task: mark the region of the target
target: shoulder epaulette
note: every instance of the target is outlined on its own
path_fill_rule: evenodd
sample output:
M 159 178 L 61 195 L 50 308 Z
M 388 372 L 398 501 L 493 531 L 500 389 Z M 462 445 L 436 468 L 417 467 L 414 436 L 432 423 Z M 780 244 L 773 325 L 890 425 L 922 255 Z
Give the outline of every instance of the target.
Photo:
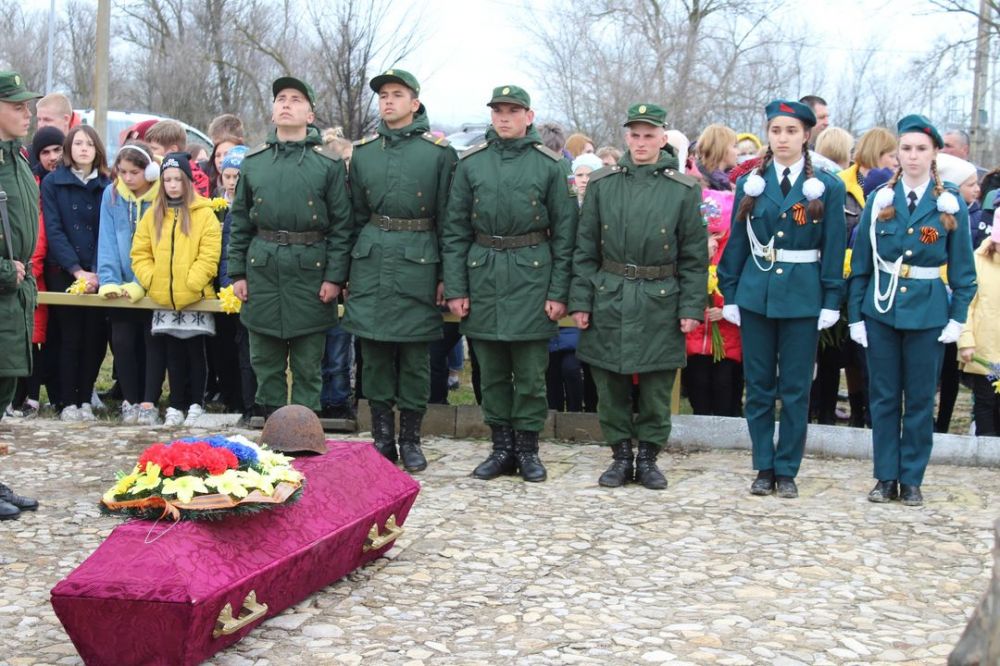
M 460 159 L 464 159 L 487 148 L 489 144 L 487 140 L 480 143 L 470 147 L 461 153 L 460 154 Z
M 664 176 L 681 184 L 689 188 L 695 187 L 699 182 L 694 178 L 681 173 L 674 169 L 668 168 L 662 172 Z
M 267 143 L 263 143 L 248 151 L 244 158 L 247 158 L 265 151 L 269 148 Z
M 334 154 L 330 151 L 326 150 L 324 146 L 317 146 L 319 145 L 313 147 L 313 150 L 318 154 L 332 161 L 339 162 L 342 158 Z
M 551 159 L 558 162 L 563 160 L 564 156 L 561 154 L 552 150 L 544 145 L 545 144 L 534 144 L 534 148 Z
M 589 176 L 588 184 L 593 183 L 594 181 L 610 175 L 616 174 L 621 172 L 621 167 L 617 165 L 613 165 L 609 166 L 606 166 L 592 172 Z
M 451 143 L 444 137 L 436 137 L 429 132 L 424 132 L 419 136 L 424 140 L 443 148 L 448 147 Z
M 355 141 L 351 144 L 356 148 L 365 145 L 373 141 L 378 138 L 378 133 L 374 133 L 371 135 Z

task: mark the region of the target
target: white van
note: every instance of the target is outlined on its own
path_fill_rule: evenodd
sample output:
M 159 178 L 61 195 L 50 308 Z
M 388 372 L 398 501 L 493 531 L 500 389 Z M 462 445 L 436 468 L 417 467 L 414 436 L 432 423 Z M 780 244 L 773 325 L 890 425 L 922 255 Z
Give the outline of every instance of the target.
M 121 111 L 107 111 L 107 131 L 105 139 L 105 145 L 109 163 L 113 162 L 115 156 L 120 146 L 119 137 L 125 130 L 137 123 L 147 120 L 166 120 L 170 118 L 153 114 Z M 203 146 L 207 154 L 211 154 L 213 145 L 209 137 L 197 129 L 185 123 L 178 121 L 186 130 L 189 149 L 195 144 Z M 79 109 L 74 111 L 80 119 L 81 124 L 92 125 L 94 118 L 94 109 Z

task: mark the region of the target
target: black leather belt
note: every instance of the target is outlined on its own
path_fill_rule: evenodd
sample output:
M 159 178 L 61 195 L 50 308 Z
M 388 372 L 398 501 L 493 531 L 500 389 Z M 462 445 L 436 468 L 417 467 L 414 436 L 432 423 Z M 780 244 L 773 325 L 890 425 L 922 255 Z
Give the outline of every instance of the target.
M 281 230 L 277 231 L 267 230 L 262 229 L 257 231 L 257 236 L 265 241 L 273 242 L 279 245 L 310 245 L 320 243 L 325 241 L 325 237 L 323 233 L 319 231 L 294 232 Z
M 475 242 L 480 245 L 495 250 L 501 250 L 514 249 L 538 245 L 548 240 L 548 234 L 544 231 L 535 231 L 524 234 L 509 236 L 495 236 L 476 232 Z
M 668 277 L 673 277 L 677 275 L 676 264 L 671 264 L 648 266 L 642 266 L 634 264 L 625 264 L 608 260 L 604 260 L 601 266 L 601 270 L 618 275 L 630 280 L 653 280 L 664 279 Z
M 414 219 L 394 218 L 388 216 L 375 214 L 373 212 L 368 223 L 384 231 L 412 231 L 417 232 L 434 230 L 434 218 L 418 218 Z

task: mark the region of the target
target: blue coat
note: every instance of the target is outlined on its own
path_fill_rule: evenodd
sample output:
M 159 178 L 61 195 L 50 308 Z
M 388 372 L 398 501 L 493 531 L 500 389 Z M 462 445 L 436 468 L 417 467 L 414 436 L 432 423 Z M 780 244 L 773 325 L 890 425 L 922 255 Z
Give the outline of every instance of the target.
M 944 327 L 950 319 L 961 322 L 966 320 L 968 306 L 976 292 L 976 281 L 967 208 L 957 190 L 949 187 L 958 200 L 960 209 L 955 215 L 957 226 L 952 232 L 945 229 L 940 219 L 933 184 L 929 184 L 911 216 L 908 210 L 902 182 L 897 182 L 894 193 L 895 216 L 888 220 L 876 222 L 876 239 L 879 255 L 889 263 L 904 255 L 905 264 L 922 267 L 937 267 L 947 264 L 948 286 L 940 279 L 914 279 L 901 277 L 893 305 L 884 315 L 874 308 L 873 258 L 870 238 L 871 214 L 875 192 L 870 195 L 863 214 L 852 255 L 848 302 L 848 316 L 851 323 L 862 321 L 862 315 L 900 330 L 919 330 Z M 888 275 L 880 271 L 880 289 L 885 289 L 888 283 Z M 923 228 L 936 230 L 937 240 L 928 242 L 932 232 L 922 233 Z M 952 291 L 950 302 L 948 292 L 949 286 Z
M 751 226 L 757 238 L 765 244 L 774 236 L 774 249 L 803 250 L 817 249 L 821 251 L 821 261 L 812 263 L 792 263 L 776 262 L 772 270 L 764 271 L 757 267 L 751 255 L 745 220 L 736 218 L 744 193 L 745 176 L 738 181 L 731 226 L 731 235 L 718 267 L 719 287 L 726 302 L 771 318 L 800 318 L 817 317 L 822 309 L 839 310 L 844 297 L 843 262 L 847 235 L 844 211 L 845 185 L 839 177 L 818 169 L 813 174 L 824 183 L 824 217 L 820 220 L 796 224 L 792 208 L 797 204 L 807 206 L 808 202 L 802 190 L 806 178 L 803 170 L 786 198 L 782 194 L 773 166 L 769 166 L 764 174 L 765 190 L 757 199 L 751 213 Z M 770 266 L 769 260 L 757 258 L 763 267 Z
M 149 207 L 151 202 L 141 202 L 127 200 L 116 191 L 116 185 L 112 184 L 105 188 L 101 201 L 98 244 L 97 272 L 100 285 L 115 284 L 119 285 L 135 281 L 130 255 L 133 237 L 138 221 Z
M 102 193 L 109 183 L 107 176 L 99 176 L 83 184 L 66 165 L 61 165 L 42 181 L 41 190 L 42 205 L 48 245 L 46 264 L 50 266 L 58 266 L 70 274 L 81 269 L 93 271 L 96 266 L 100 210 Z

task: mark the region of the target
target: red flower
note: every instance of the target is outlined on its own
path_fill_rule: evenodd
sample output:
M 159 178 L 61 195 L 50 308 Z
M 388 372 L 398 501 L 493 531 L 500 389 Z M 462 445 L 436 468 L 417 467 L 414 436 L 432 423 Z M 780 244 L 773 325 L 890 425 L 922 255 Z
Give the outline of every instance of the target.
M 178 469 L 186 471 L 204 470 L 213 475 L 223 473 L 228 469 L 238 469 L 238 460 L 234 454 L 227 449 L 213 447 L 204 442 L 174 442 L 168 445 L 157 443 L 147 448 L 141 455 L 139 461 L 140 469 L 144 470 L 147 463 L 151 462 L 160 466 L 162 475 L 169 477 Z

